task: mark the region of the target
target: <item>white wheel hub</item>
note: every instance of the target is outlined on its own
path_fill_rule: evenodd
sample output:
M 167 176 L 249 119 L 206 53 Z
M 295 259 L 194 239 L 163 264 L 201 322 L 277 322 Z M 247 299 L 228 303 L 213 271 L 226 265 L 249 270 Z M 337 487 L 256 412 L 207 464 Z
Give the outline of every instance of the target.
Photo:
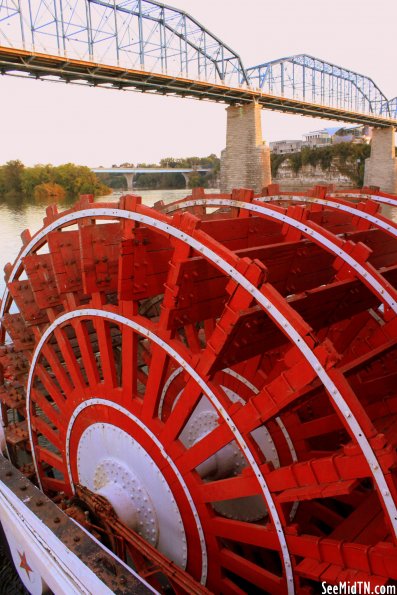
M 184 569 L 187 561 L 187 548 L 186 537 L 181 516 L 175 499 L 160 469 L 143 447 L 122 429 L 107 423 L 95 423 L 88 427 L 83 433 L 80 439 L 77 452 L 77 469 L 80 483 L 108 500 L 121 520 L 138 533 L 165 555 Z
M 125 465 L 115 458 L 108 458 L 101 461 L 96 467 L 94 475 L 94 485 L 96 493 L 106 498 L 112 505 L 119 518 L 128 526 L 137 532 L 155 547 L 157 545 L 158 537 L 158 525 L 156 513 L 150 498 L 143 484 L 131 470 Z

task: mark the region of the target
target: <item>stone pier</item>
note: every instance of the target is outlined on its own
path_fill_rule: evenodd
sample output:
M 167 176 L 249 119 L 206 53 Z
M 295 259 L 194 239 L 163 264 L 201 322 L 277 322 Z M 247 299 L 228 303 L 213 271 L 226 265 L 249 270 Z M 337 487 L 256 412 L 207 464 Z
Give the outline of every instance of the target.
M 133 188 L 134 173 L 125 173 L 123 174 L 127 182 L 127 190 L 132 192 Z
M 222 152 L 221 157 L 220 188 L 222 192 L 229 192 L 234 188 L 251 188 L 258 192 L 264 187 L 271 183 L 270 149 L 263 143 L 261 124 L 261 107 L 255 103 L 242 106 L 232 106 L 227 108 L 227 124 L 226 147 Z
M 180 174 L 182 175 L 185 181 L 185 188 L 188 189 L 189 187 L 189 178 L 190 180 L 189 174 L 184 173 Z
M 395 131 L 393 127 L 388 128 L 373 128 L 371 146 L 371 156 L 365 161 L 364 186 L 374 186 L 379 187 L 381 191 L 392 193 L 397 193 L 397 161 L 395 155 Z

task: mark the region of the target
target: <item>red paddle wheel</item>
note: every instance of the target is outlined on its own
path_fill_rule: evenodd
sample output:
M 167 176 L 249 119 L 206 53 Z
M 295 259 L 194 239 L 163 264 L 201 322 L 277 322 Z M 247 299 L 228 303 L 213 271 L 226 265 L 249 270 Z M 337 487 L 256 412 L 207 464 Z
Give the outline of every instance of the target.
M 71 211 L 48 209 L 43 228 L 32 237 L 25 231 L 22 249 L 14 265 L 6 267 L 7 289 L 2 303 L 1 394 L 5 438 L 10 459 L 57 501 L 87 492 L 107 499 L 118 517 L 118 536 L 108 531 L 108 541 L 124 559 L 143 571 L 139 538 L 197 581 L 185 591 L 200 592 L 200 583 L 213 593 L 321 593 L 321 582 L 369 581 L 371 586 L 397 584 L 396 444 L 397 440 L 397 224 L 381 215 L 379 200 L 328 196 L 320 188 L 307 196 L 269 195 L 257 197 L 242 189 L 229 195 L 205 195 L 200 189 L 181 202 L 147 208 L 134 196 L 123 197 L 119 203 L 93 203 L 85 196 Z M 138 537 L 134 548 L 126 537 L 129 531 Z M 397 206 L 390 195 L 388 205 Z

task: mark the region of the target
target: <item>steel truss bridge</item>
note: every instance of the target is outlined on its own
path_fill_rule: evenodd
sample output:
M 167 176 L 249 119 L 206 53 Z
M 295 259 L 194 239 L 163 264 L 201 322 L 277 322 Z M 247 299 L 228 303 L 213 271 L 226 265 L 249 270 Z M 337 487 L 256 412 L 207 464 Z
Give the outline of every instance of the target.
M 286 112 L 356 123 L 362 123 L 380 127 L 397 126 L 397 98 L 388 99 L 371 78 L 305 54 L 287 57 L 246 68 L 239 55 L 186 12 L 151 0 L 33 0 L 0 0 L 0 73 L 26 75 L 30 77 L 107 87 L 218 101 L 233 105 L 256 101 L 265 108 Z

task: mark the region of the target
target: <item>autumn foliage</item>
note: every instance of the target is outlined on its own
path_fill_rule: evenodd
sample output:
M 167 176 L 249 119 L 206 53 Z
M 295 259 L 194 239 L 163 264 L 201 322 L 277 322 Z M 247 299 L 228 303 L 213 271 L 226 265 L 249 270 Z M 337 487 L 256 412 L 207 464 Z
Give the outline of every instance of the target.
M 59 200 L 76 198 L 81 194 L 91 194 L 98 196 L 109 194 L 111 190 L 87 167 L 70 163 L 58 166 L 47 164 L 28 167 L 18 160 L 13 160 L 0 167 L 0 199 L 13 201 L 14 197 L 30 200 L 52 197 Z
M 65 198 L 66 193 L 63 187 L 58 184 L 51 182 L 47 182 L 35 186 L 34 191 L 34 198 L 38 200 L 42 200 L 61 201 Z

